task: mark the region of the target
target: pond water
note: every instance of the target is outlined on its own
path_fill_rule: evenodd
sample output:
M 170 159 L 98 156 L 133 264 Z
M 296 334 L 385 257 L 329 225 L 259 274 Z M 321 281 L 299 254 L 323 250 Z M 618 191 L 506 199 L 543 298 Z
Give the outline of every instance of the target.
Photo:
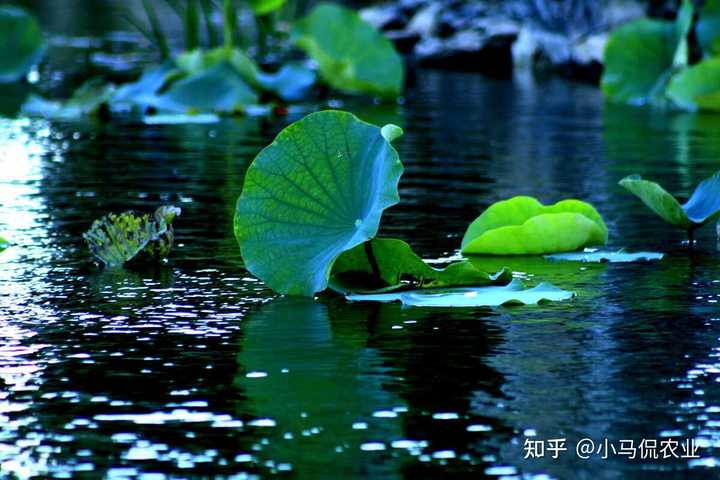
M 0 255 L 0 473 L 21 478 L 243 478 L 250 476 L 429 478 L 461 477 L 484 478 L 711 478 L 720 461 L 720 262 L 714 228 L 705 228 L 694 252 L 682 244 L 683 234 L 674 232 L 615 184 L 628 173 L 644 173 L 684 196 L 720 164 L 720 117 L 672 114 L 605 107 L 598 89 L 559 81 L 490 80 L 477 75 L 420 71 L 401 106 L 344 105 L 368 121 L 400 123 L 407 132 L 396 144 L 407 170 L 400 184 L 401 203 L 386 213 L 381 233 L 406 239 L 426 259 L 455 254 L 467 223 L 492 202 L 516 194 L 531 194 L 547 202 L 575 196 L 594 203 L 609 224 L 612 247 L 664 251 L 668 256 L 659 263 L 617 265 L 542 264 L 528 259 L 511 262 L 517 276 L 548 281 L 579 294 L 574 301 L 542 306 L 489 309 L 404 309 L 397 305 L 351 304 L 336 298 L 313 300 L 278 298 L 244 270 L 232 232 L 232 216 L 247 164 L 291 118 L 225 120 L 213 125 L 151 126 L 127 121 L 104 125 L 20 119 L 0 119 L 0 230 L 10 232 L 17 245 Z M 80 237 L 94 219 L 111 210 L 150 209 L 168 202 L 183 207 L 176 225 L 177 245 L 166 267 L 105 273 L 94 268 Z M 694 438 L 700 458 L 632 459 L 620 455 L 577 457 L 574 444 L 585 436 L 596 443 Z M 566 437 L 568 450 L 554 458 L 525 459 L 524 442 Z

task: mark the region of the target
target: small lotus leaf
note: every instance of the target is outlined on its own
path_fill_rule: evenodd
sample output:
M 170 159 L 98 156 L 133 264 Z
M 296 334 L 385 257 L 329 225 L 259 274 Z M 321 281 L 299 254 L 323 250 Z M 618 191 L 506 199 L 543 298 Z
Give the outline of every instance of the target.
M 278 293 L 309 296 L 326 288 L 333 263 L 340 254 L 376 236 L 382 212 L 399 201 L 397 186 L 403 168 L 397 153 L 378 127 L 361 121 L 351 114 L 339 111 L 324 111 L 309 115 L 284 129 L 271 144 L 260 152 L 247 171 L 241 196 L 238 200 L 235 219 L 235 232 L 247 269 Z
M 605 244 L 607 240 L 607 228 L 598 212 L 589 204 L 576 200 L 564 200 L 553 205 L 545 206 L 532 197 L 519 196 L 493 204 L 486 210 L 468 227 L 462 242 L 463 254 L 510 255 L 538 254 L 571 251 L 588 246 Z
M 466 260 L 453 263 L 442 269 L 433 268 L 415 254 L 407 243 L 401 240 L 389 238 L 375 238 L 341 254 L 333 265 L 330 283 L 331 288 L 342 293 L 380 291 L 388 292 L 402 289 L 468 286 L 480 286 L 494 284 L 507 284 L 511 279 L 510 272 L 503 269 L 494 274 L 489 274 L 476 268 L 472 263 Z
M 688 201 L 682 205 L 670 194 L 657 183 L 642 179 L 639 175 L 631 175 L 621 180 L 619 184 L 641 199 L 645 205 L 670 224 L 683 229 L 690 230 L 697 228 L 720 216 L 720 170 L 711 177 L 703 181 L 698 185 Z
M 519 280 L 513 280 L 510 284 L 503 286 L 492 286 L 476 288 L 465 288 L 441 289 L 437 291 L 423 290 L 404 292 L 373 294 L 352 294 L 346 296 L 349 301 L 401 302 L 404 306 L 432 307 L 494 307 L 511 304 L 530 305 L 553 301 L 561 301 L 570 299 L 575 296 L 574 292 L 562 290 L 548 283 L 542 283 L 533 288 L 526 289 Z

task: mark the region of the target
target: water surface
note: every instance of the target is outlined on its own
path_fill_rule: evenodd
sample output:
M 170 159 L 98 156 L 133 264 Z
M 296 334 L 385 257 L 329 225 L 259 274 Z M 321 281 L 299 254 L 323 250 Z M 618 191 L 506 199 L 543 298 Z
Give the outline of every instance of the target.
M 213 125 L 151 126 L 127 120 L 108 125 L 21 119 L 0 119 L 0 231 L 9 232 L 17 245 L 0 256 L 0 379 L 0 473 L 21 478 L 243 478 L 247 476 L 442 478 L 702 478 L 715 477 L 720 441 L 720 263 L 713 227 L 704 229 L 695 252 L 682 245 L 682 238 L 615 185 L 625 174 L 640 173 L 658 180 L 682 196 L 718 168 L 720 117 L 662 113 L 605 107 L 598 89 L 558 81 L 495 81 L 477 75 L 422 71 L 398 106 L 344 105 L 368 121 L 400 123 L 407 133 L 396 144 L 407 170 L 400 184 L 401 203 L 386 213 L 381 233 L 404 238 L 426 259 L 455 254 L 467 223 L 492 202 L 517 194 L 535 195 L 547 203 L 573 196 L 594 203 L 610 227 L 612 247 L 664 251 L 668 258 L 653 264 L 587 266 L 520 261 L 510 266 L 530 282 L 545 280 L 578 293 L 572 302 L 535 307 L 451 310 L 348 303 L 336 298 L 312 300 L 278 298 L 244 270 L 232 232 L 232 216 L 246 166 L 286 123 L 295 119 L 229 119 Z M 178 244 L 166 267 L 104 273 L 93 266 L 80 236 L 94 219 L 109 211 L 150 210 L 167 202 L 183 207 L 176 226 Z M 595 440 L 694 438 L 700 447 L 698 459 L 577 458 L 573 443 L 585 437 Z M 528 439 L 566 438 L 568 450 L 558 458 L 524 459 L 523 443 Z

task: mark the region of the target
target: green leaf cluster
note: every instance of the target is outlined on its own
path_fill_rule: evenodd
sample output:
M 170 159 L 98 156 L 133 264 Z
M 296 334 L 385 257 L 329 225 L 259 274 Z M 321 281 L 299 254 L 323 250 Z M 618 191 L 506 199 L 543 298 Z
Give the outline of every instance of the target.
M 621 26 L 610 36 L 605 53 L 605 67 L 601 83 L 602 89 L 608 99 L 614 102 L 632 104 L 670 105 L 689 111 L 720 111 L 720 38 L 720 0 L 706 0 L 699 11 L 695 29 L 695 35 L 703 53 L 703 59 L 695 65 L 688 65 L 688 36 L 692 29 L 694 9 L 690 0 L 684 0 L 674 22 L 652 19 L 640 19 Z

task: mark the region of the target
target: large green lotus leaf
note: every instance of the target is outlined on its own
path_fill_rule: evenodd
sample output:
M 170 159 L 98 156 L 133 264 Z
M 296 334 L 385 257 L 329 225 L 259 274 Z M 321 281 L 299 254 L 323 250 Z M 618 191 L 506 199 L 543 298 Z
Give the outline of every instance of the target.
M 98 114 L 101 108 L 111 100 L 115 91 L 115 85 L 106 83 L 100 77 L 89 80 L 79 87 L 67 101 L 48 100 L 32 94 L 20 108 L 25 115 L 64 120 L 76 120 Z
M 518 196 L 492 205 L 470 224 L 462 240 L 462 250 L 464 254 L 517 255 L 552 253 L 577 250 L 586 246 L 605 244 L 608 236 L 607 228 L 598 212 L 589 204 L 576 200 L 564 200 L 553 205 L 545 206 L 532 197 Z
M 392 98 L 397 97 L 401 92 L 404 80 L 404 66 L 401 58 L 390 41 L 372 26 L 362 20 L 358 14 L 349 9 L 334 4 L 319 4 L 308 16 L 296 23 L 294 34 L 295 43 L 318 63 L 321 76 L 331 86 L 341 91 L 367 93 Z
M 375 238 L 345 252 L 338 257 L 334 264 L 331 272 L 330 287 L 341 293 L 380 291 L 393 291 L 402 289 L 468 286 L 480 286 L 494 284 L 507 284 L 511 279 L 510 271 L 503 269 L 494 274 L 489 274 L 476 268 L 473 264 L 466 260 L 453 263 L 442 269 L 433 268 L 420 258 L 407 243 L 399 239 L 385 238 Z
M 22 9 L 17 7 L 6 5 L 0 5 L 0 43 L 2 50 L 0 57 L 0 83 L 8 83 L 17 81 L 23 78 L 30 70 L 35 65 L 41 60 L 45 50 L 45 43 L 39 26 L 35 18 Z
M 194 112 L 234 113 L 243 110 L 249 105 L 257 104 L 258 99 L 256 93 L 247 85 L 233 67 L 223 62 L 200 72 L 193 74 L 175 82 L 164 92 L 155 98 L 152 105 L 160 110 L 179 113 Z
M 680 72 L 671 79 L 667 92 L 670 99 L 674 101 L 677 105 L 690 111 L 703 110 L 709 110 L 720 111 L 720 58 L 710 58 Z
M 256 15 L 265 15 L 281 8 L 286 2 L 286 0 L 249 0 L 249 4 L 251 8 Z
M 550 260 L 557 261 L 582 262 L 585 263 L 621 263 L 646 262 L 660 260 L 665 256 L 661 253 L 653 252 L 625 252 L 624 250 L 614 251 L 604 251 L 590 250 L 592 251 L 575 252 L 547 255 L 544 257 Z
M 242 193 L 236 205 L 235 232 L 247 269 L 278 293 L 309 296 L 326 288 L 332 265 L 340 254 L 374 237 L 383 211 L 399 201 L 397 187 L 403 168 L 398 155 L 390 142 L 403 132 L 397 127 L 388 125 L 382 129 L 357 119 L 354 115 L 339 111 L 324 111 L 309 115 L 285 128 L 270 145 L 260 152 L 247 171 Z
M 608 99 L 616 102 L 634 104 L 656 103 L 662 100 L 666 86 L 674 69 L 684 67 L 688 60 L 688 49 L 687 36 L 692 23 L 693 7 L 689 0 L 685 0 L 674 22 L 652 19 L 642 19 L 630 22 L 620 27 L 611 34 L 606 47 L 604 69 L 601 81 L 601 88 Z
M 350 294 L 345 297 L 351 301 L 399 302 L 407 306 L 430 307 L 492 307 L 515 304 L 526 305 L 536 304 L 553 301 L 561 301 L 570 299 L 576 296 L 574 292 L 562 290 L 550 284 L 542 283 L 533 288 L 526 289 L 520 280 L 515 280 L 505 286 L 494 286 L 475 288 L 438 289 L 438 291 L 420 290 L 405 292 L 384 293 L 376 294 Z
M 705 0 L 704 4 L 699 13 L 696 25 L 696 37 L 705 55 L 710 56 L 720 54 L 720 0 Z
M 174 241 L 174 232 L 171 223 L 182 212 L 179 208 L 172 206 L 162 206 L 155 211 L 153 215 L 133 212 L 125 212 L 118 214 L 111 213 L 93 222 L 92 226 L 83 236 L 93 256 L 107 268 L 116 268 L 137 257 L 155 261 L 165 258 L 172 248 Z

